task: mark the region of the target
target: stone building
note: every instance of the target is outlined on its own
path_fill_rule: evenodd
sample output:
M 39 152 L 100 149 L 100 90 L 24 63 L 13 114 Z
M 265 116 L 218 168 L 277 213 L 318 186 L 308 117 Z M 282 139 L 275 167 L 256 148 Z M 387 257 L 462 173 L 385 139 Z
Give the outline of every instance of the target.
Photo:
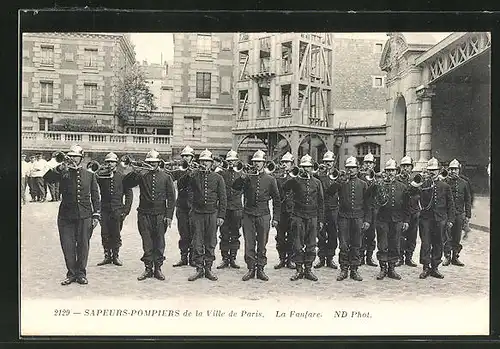
M 173 89 L 173 130 L 172 151 L 173 157 L 178 156 L 185 145 L 190 145 L 198 153 L 207 147 L 217 155 L 225 154 L 231 146 L 232 140 L 231 130 L 232 126 L 233 102 L 233 33 L 174 33 L 174 64 L 172 69 Z
M 431 157 L 436 157 L 445 167 L 454 157 L 464 165 L 463 170 L 471 179 L 476 192 L 486 192 L 488 188 L 487 168 L 490 154 L 491 91 L 491 39 L 489 33 L 479 32 L 455 32 L 435 44 L 425 42 L 424 38 L 415 34 L 389 33 L 389 38 L 385 44 L 380 63 L 381 69 L 387 72 L 387 127 L 385 147 L 386 156 L 391 154 L 397 158 L 407 154 L 417 160 L 416 170 L 420 170 Z

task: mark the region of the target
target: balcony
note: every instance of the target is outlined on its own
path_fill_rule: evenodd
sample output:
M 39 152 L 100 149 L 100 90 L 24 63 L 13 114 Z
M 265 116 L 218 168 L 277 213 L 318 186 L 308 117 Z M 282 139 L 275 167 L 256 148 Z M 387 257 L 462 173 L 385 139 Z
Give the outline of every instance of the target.
M 118 152 L 146 152 L 154 148 L 160 152 L 170 154 L 172 150 L 171 143 L 172 136 L 149 135 L 106 133 L 69 132 L 51 131 L 22 131 L 22 146 L 23 150 L 39 150 L 64 151 L 74 144 L 79 144 L 85 151 L 96 152 L 107 152 L 111 151 Z
M 148 126 L 169 127 L 173 126 L 173 112 L 149 112 L 151 113 L 138 112 L 136 119 L 136 126 Z M 131 116 L 124 124 L 127 126 L 134 126 L 134 118 Z

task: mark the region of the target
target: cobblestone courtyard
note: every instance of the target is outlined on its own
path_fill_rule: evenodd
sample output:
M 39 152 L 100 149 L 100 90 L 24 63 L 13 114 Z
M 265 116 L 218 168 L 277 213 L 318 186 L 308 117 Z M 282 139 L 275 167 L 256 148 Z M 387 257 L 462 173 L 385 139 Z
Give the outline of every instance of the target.
M 422 268 L 399 267 L 398 271 L 402 276 L 402 281 L 388 280 L 379 281 L 374 278 L 380 269 L 363 265 L 359 270 L 364 278 L 363 282 L 348 280 L 339 283 L 334 279 L 339 271 L 323 268 L 316 271 L 319 281 L 315 283 L 305 280 L 294 282 L 288 280 L 294 271 L 287 269 L 273 270 L 278 258 L 275 248 L 275 229 L 271 229 L 268 247 L 268 264 L 266 271 L 270 278 L 269 282 L 254 280 L 242 283 L 241 278 L 245 272 L 242 252 L 238 256 L 237 262 L 243 267 L 238 270 L 233 269 L 215 270 L 220 279 L 217 283 L 204 279 L 191 282 L 186 280 L 194 269 L 190 267 L 173 268 L 172 264 L 179 260 L 177 223 L 174 218 L 172 228 L 167 231 L 166 261 L 163 269 L 167 279 L 163 282 L 154 279 L 138 282 L 136 278 L 143 270 L 141 241 L 137 228 L 136 209 L 138 202 L 138 193 L 136 190 L 132 212 L 125 222 L 122 234 L 123 245 L 121 255 L 124 265 L 120 267 L 109 265 L 101 267 L 95 266 L 103 257 L 99 225 L 94 231 L 92 238 L 87 272 L 89 281 L 87 287 L 76 284 L 64 287 L 59 284 L 66 272 L 57 230 L 56 219 L 59 203 L 29 203 L 21 208 L 21 263 L 22 299 L 50 298 L 55 299 L 101 299 L 123 297 L 134 299 L 165 299 L 171 297 L 194 297 L 208 295 L 219 298 L 229 297 L 245 300 L 278 300 L 282 295 L 334 300 L 338 299 L 393 300 L 416 299 L 420 300 L 467 296 L 476 298 L 487 298 L 489 293 L 489 233 L 473 230 L 464 244 L 461 260 L 466 264 L 465 268 L 450 266 L 440 268 L 445 277 L 442 281 L 431 277 L 425 280 L 417 279 Z M 217 248 L 216 264 L 220 263 L 220 252 Z M 419 244 L 414 260 L 418 262 Z

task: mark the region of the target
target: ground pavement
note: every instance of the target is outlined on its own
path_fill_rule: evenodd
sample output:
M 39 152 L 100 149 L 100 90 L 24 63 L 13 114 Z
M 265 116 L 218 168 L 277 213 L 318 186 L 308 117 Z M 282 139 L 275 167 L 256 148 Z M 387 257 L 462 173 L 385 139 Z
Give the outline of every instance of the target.
M 162 282 L 152 278 L 139 283 L 136 278 L 143 270 L 141 240 L 137 228 L 136 208 L 138 203 L 138 194 L 136 190 L 131 214 L 126 219 L 122 233 L 123 246 L 121 251 L 122 267 L 111 265 L 95 266 L 103 257 L 99 225 L 94 231 L 91 241 L 89 261 L 87 271 L 89 284 L 85 286 L 74 284 L 61 287 L 60 282 L 65 276 L 66 271 L 59 241 L 56 220 L 59 202 L 28 203 L 21 208 L 21 289 L 23 298 L 81 299 L 126 297 L 132 299 L 164 299 L 174 296 L 194 297 L 208 295 L 221 298 L 230 297 L 243 300 L 278 299 L 283 295 L 307 296 L 333 300 L 346 298 L 372 300 L 418 299 L 423 300 L 438 297 L 468 296 L 477 298 L 489 297 L 489 233 L 474 229 L 463 243 L 464 247 L 461 260 L 466 264 L 465 268 L 451 266 L 439 268 L 446 277 L 442 280 L 429 277 L 425 280 L 417 279 L 422 268 L 399 267 L 398 271 L 404 279 L 397 281 L 388 279 L 380 281 L 375 279 L 379 268 L 363 266 L 359 269 L 365 281 L 357 282 L 349 279 L 342 282 L 335 281 L 338 271 L 324 268 L 315 271 L 320 280 L 316 283 L 306 280 L 288 281 L 294 270 L 286 269 L 274 270 L 273 266 L 279 261 L 275 247 L 275 229 L 271 228 L 268 246 L 268 265 L 265 269 L 271 280 L 266 283 L 259 280 L 240 281 L 246 270 L 242 252 L 238 255 L 237 262 L 242 269 L 215 270 L 220 280 L 214 283 L 206 279 L 190 282 L 186 279 L 195 271 L 190 267 L 173 268 L 172 264 L 179 260 L 177 223 L 175 219 L 166 236 L 166 260 L 163 269 L 167 279 Z M 217 245 L 215 266 L 221 261 Z M 418 262 L 419 244 L 414 260 Z

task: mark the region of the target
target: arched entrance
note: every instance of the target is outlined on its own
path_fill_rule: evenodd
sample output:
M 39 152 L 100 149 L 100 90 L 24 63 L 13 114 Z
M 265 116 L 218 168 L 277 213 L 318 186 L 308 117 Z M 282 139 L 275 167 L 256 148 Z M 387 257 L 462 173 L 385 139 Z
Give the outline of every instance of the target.
M 237 150 L 240 160 L 248 164 L 253 155 L 257 150 L 261 150 L 267 153 L 267 147 L 261 138 L 257 137 L 257 135 L 249 135 L 242 140 L 238 146 Z
M 315 162 L 316 161 L 321 160 L 324 154 L 327 150 L 327 147 L 324 141 L 316 134 L 309 134 L 304 137 L 301 142 L 298 149 L 298 153 L 299 159 L 306 154 L 309 154 Z
M 392 150 L 390 156 L 398 162 L 407 152 L 407 110 L 405 98 L 401 94 L 396 100 L 393 112 L 392 129 Z
M 287 152 L 291 152 L 291 147 L 287 139 L 280 134 L 275 133 L 267 134 L 269 133 L 255 134 L 245 137 L 240 143 L 237 149 L 240 159 L 244 161 L 250 161 L 250 160 L 256 150 L 261 150 L 265 152 L 268 160 L 272 160 L 276 162 Z

